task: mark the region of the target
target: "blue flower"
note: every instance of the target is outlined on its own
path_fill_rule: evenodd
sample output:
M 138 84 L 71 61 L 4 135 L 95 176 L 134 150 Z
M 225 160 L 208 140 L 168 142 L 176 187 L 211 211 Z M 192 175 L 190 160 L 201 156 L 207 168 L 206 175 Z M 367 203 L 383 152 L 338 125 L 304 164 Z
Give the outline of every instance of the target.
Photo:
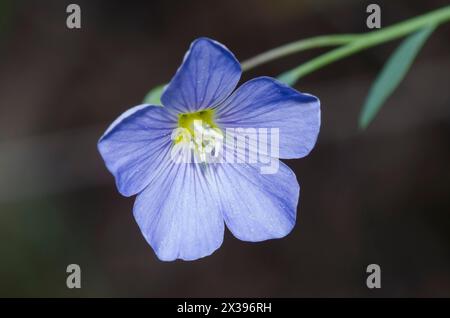
M 199 38 L 193 42 L 180 67 L 162 94 L 161 100 L 163 107 L 145 104 L 131 108 L 114 121 L 99 140 L 98 147 L 108 169 L 114 175 L 118 191 L 125 196 L 137 195 L 133 210 L 135 218 L 145 238 L 161 260 L 170 261 L 177 259 L 193 260 L 210 255 L 222 245 L 225 225 L 240 240 L 255 242 L 284 237 L 291 231 L 295 223 L 299 194 L 299 185 L 293 171 L 278 159 L 300 158 L 306 156 L 314 146 L 320 129 L 320 102 L 316 97 L 299 92 L 269 77 L 258 77 L 243 84 L 235 90 L 241 75 L 241 67 L 234 55 L 222 44 L 206 38 Z M 276 173 L 261 173 L 262 162 L 211 162 L 204 159 L 204 142 L 191 143 L 197 121 L 205 131 L 225 136 L 225 131 L 236 128 L 235 133 L 262 131 L 274 128 L 279 132 L 278 140 L 270 140 L 277 148 L 277 154 L 265 154 L 272 160 L 276 160 L 277 169 Z M 190 150 L 199 159 L 182 164 L 173 161 L 174 149 L 181 148 Z M 242 150 L 225 142 L 225 148 L 234 153 L 234 159 Z M 178 129 L 185 129 L 187 134 L 173 134 Z

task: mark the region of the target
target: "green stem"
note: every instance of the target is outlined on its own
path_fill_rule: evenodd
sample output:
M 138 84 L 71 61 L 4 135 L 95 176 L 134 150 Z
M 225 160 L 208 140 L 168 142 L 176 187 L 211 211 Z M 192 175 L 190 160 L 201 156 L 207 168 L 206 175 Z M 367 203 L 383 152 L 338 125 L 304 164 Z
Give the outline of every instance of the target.
M 283 73 L 280 77 L 281 80 L 290 79 L 287 81 L 291 84 L 295 83 L 298 79 L 333 62 L 379 44 L 393 40 L 404 36 L 428 25 L 438 25 L 450 19 L 450 6 L 445 7 L 417 17 L 374 32 L 367 33 L 359 39 L 346 45 L 333 50 L 309 61 L 287 72 Z
M 318 36 L 289 43 L 257 55 L 241 63 L 243 71 L 246 71 L 260 65 L 285 56 L 302 51 L 314 48 L 341 45 L 349 43 L 360 37 L 360 35 L 354 34 L 339 34 L 333 35 Z
M 289 78 L 292 83 L 299 79 L 299 78 L 333 62 L 363 50 L 407 35 L 427 25 L 433 24 L 437 25 L 450 20 L 450 6 L 446 6 L 441 8 L 379 30 L 360 34 L 332 35 L 317 37 L 294 42 L 263 53 L 243 62 L 243 69 L 248 70 L 252 68 L 275 59 L 304 50 L 312 48 L 336 45 L 344 45 L 340 47 L 311 60 L 281 75 L 281 77 Z

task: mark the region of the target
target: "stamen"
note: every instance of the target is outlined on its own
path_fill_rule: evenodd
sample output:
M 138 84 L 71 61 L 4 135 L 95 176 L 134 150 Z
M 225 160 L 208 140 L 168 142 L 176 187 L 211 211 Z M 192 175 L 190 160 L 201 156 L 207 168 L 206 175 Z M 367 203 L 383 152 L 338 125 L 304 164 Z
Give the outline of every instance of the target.
M 214 121 L 214 110 L 209 109 L 193 113 L 188 113 L 180 114 L 178 120 L 178 131 L 179 131 L 173 140 L 175 144 L 183 142 L 188 142 L 190 147 L 197 159 L 201 162 L 207 163 L 214 159 L 215 156 L 216 160 L 222 147 L 223 134 Z

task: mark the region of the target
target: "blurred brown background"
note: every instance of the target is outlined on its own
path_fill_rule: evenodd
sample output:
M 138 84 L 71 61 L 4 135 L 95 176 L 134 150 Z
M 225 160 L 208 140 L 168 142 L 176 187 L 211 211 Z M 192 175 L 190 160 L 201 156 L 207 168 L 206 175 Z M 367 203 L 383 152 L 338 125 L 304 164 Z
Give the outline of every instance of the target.
M 242 60 L 284 43 L 320 34 L 365 32 L 366 7 L 370 2 L 349 0 L 223 1 L 22 1 L 0 0 L 0 296 L 143 296 L 147 297 L 186 296 L 262 296 L 266 297 L 353 296 L 450 296 L 450 81 L 450 25 L 440 26 L 423 49 L 405 80 L 365 133 L 357 130 L 357 118 L 370 84 L 397 42 L 380 46 L 329 66 L 301 80 L 296 88 L 320 96 L 322 103 L 322 128 L 316 148 L 308 158 L 287 162 L 295 171 L 302 187 L 298 221 L 292 233 L 284 239 L 255 244 L 240 242 L 227 233 L 222 247 L 210 257 L 193 262 L 160 263 L 142 236 L 132 216 L 133 199 L 120 196 L 96 149 L 96 142 L 107 125 L 126 109 L 139 103 L 150 88 L 171 79 L 192 39 L 206 35 L 225 44 Z M 382 8 L 382 25 L 386 26 L 445 5 L 448 1 L 399 1 L 376 1 Z M 314 50 L 277 61 L 244 74 L 244 80 L 261 75 L 274 76 L 324 51 Z M 66 6 L 72 2 L 80 4 L 82 12 L 82 30 L 66 29 Z M 66 288 L 66 266 L 71 263 L 80 264 L 82 271 L 82 289 L 73 291 Z M 365 268 L 370 263 L 380 264 L 382 272 L 382 289 L 367 290 Z

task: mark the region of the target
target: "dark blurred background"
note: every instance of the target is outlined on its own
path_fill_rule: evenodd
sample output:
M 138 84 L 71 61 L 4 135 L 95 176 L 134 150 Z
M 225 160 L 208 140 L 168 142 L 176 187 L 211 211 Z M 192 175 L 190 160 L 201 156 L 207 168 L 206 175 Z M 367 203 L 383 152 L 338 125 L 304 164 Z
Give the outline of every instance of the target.
M 147 91 L 171 79 L 191 41 L 200 36 L 208 36 L 225 44 L 242 60 L 290 41 L 322 34 L 365 32 L 366 7 L 370 2 L 350 0 L 223 1 L 22 1 L 0 0 L 0 296 L 89 296 L 201 297 L 229 296 L 297 297 L 302 296 L 365 296 L 374 297 L 450 296 L 450 58 L 450 25 L 439 27 L 419 55 L 411 71 L 368 129 L 361 133 L 357 128 L 358 114 L 371 83 L 398 41 L 369 50 L 329 66 L 301 80 L 295 87 L 320 97 L 322 104 L 322 128 L 316 148 L 306 159 L 287 161 L 295 171 L 302 187 L 297 226 L 287 238 L 256 244 L 238 241 L 227 231 L 223 246 L 211 256 L 197 261 L 165 263 L 158 260 L 140 232 L 132 216 L 133 198 L 124 198 L 119 194 L 96 149 L 96 142 L 109 123 L 128 108 L 140 103 Z M 376 1 L 382 7 L 382 25 L 386 26 L 446 5 L 448 1 L 399 1 Z M 262 75 L 274 76 L 325 51 L 314 50 L 276 61 L 245 74 L 243 80 Z M 66 6 L 72 2 L 81 5 L 82 29 L 66 29 Z M 66 287 L 66 265 L 79 264 L 82 270 L 82 289 L 70 290 Z M 366 287 L 366 266 L 372 263 L 381 265 L 382 289 L 370 290 Z

